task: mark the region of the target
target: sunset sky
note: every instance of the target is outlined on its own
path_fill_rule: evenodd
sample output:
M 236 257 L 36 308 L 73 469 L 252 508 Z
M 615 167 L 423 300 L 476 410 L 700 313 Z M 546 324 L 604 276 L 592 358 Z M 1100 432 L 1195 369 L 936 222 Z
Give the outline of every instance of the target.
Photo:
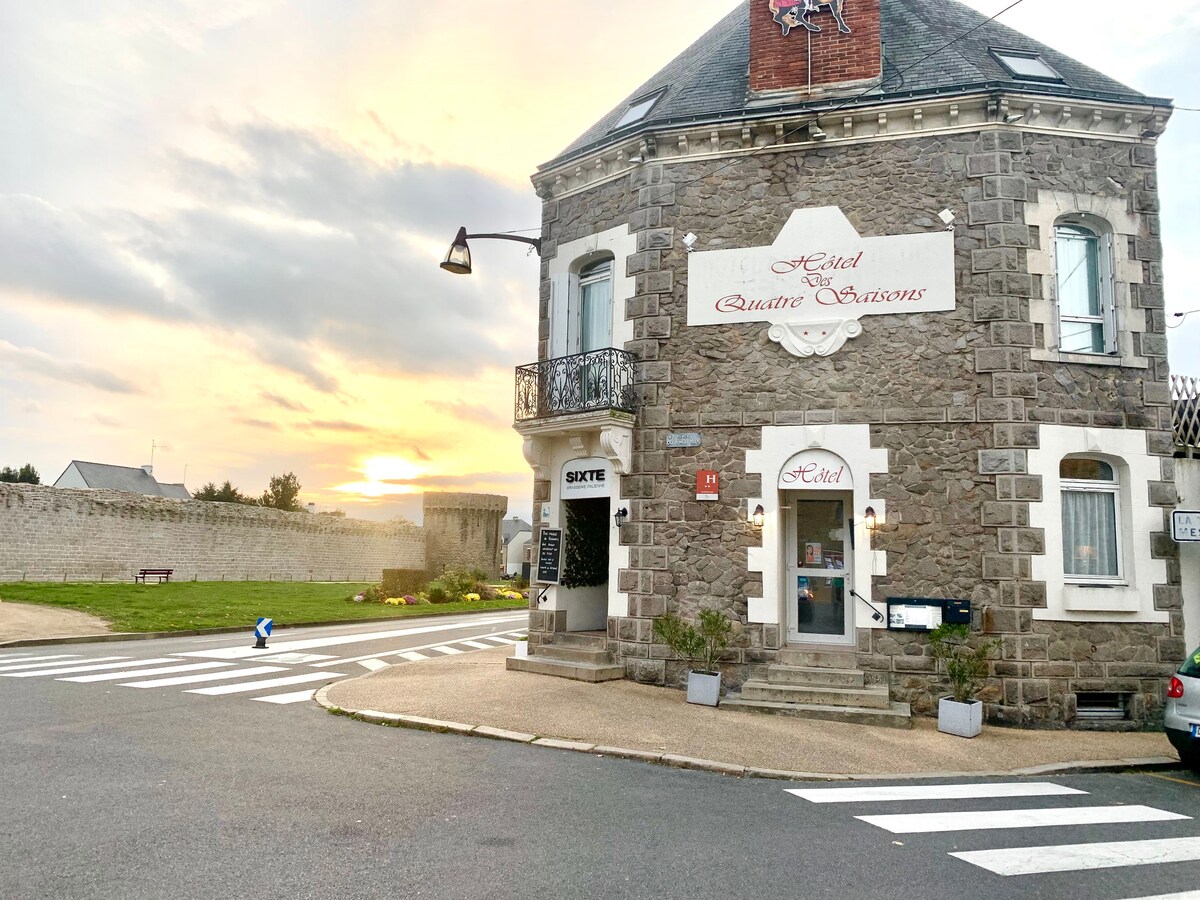
M 536 359 L 537 260 L 513 243 L 474 244 L 475 276 L 448 276 L 436 266 L 460 224 L 477 231 L 538 230 L 541 212 L 528 176 L 734 7 L 734 0 L 616 0 L 585 6 L 552 0 L 483 4 L 420 3 L 395 0 L 0 0 L 0 465 L 34 464 L 48 484 L 74 459 L 134 466 L 152 461 L 161 481 L 232 482 L 246 493 L 261 493 L 271 475 L 294 470 L 303 486 L 302 499 L 364 518 L 419 517 L 421 490 L 468 490 L 508 495 L 510 513 L 530 517 L 531 476 L 512 425 L 513 367 Z M 1144 92 L 1200 108 L 1200 0 L 1183 0 L 1153 10 L 1114 0 L 1027 0 L 1000 19 Z M 1200 309 L 1199 112 L 1178 110 L 1159 145 L 1168 312 Z M 1200 312 L 1170 332 L 1173 369 L 1200 377 Z M 989 16 L 1012 0 L 971 0 Z

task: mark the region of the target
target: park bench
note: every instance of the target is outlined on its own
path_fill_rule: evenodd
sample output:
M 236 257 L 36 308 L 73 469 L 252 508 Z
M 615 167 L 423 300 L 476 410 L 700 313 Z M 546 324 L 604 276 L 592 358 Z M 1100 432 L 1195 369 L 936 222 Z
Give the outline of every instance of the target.
M 173 573 L 173 569 L 165 568 L 160 569 L 150 568 L 142 568 L 134 577 L 134 581 L 145 584 L 147 576 L 158 578 L 158 584 L 169 582 L 170 577 Z

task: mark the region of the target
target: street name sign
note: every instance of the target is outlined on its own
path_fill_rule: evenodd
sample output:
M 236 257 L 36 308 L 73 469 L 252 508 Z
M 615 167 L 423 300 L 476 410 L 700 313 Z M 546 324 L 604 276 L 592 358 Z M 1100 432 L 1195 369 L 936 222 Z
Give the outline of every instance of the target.
M 1200 542 L 1200 511 L 1176 510 L 1172 515 L 1172 537 L 1177 542 Z

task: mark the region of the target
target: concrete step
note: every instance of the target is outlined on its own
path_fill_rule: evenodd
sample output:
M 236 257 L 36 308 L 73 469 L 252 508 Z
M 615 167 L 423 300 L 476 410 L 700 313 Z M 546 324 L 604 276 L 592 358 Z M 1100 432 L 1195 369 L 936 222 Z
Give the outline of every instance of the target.
M 865 674 L 861 670 L 782 665 L 770 665 L 768 669 L 767 681 L 772 684 L 790 684 L 810 686 L 816 685 L 861 688 L 865 686 Z
M 742 685 L 741 694 L 744 699 L 751 700 L 831 706 L 887 709 L 890 703 L 889 690 L 883 685 L 859 688 L 837 687 L 814 685 L 775 684 L 770 682 L 750 680 Z
M 566 678 L 592 683 L 621 679 L 625 676 L 624 666 L 612 663 L 601 665 L 565 661 L 539 657 L 507 657 L 506 662 L 506 670 Z
M 779 651 L 779 663 L 784 665 L 802 667 L 854 669 L 857 664 L 857 656 L 856 651 L 852 650 L 785 647 Z
M 557 646 L 564 646 L 605 650 L 607 646 L 608 638 L 604 633 L 586 632 L 560 632 L 553 635 L 552 643 Z
M 552 659 L 565 662 L 574 662 L 592 664 L 611 664 L 613 660 L 611 653 L 605 649 L 564 646 L 556 644 L 540 644 L 530 648 L 531 655 L 541 658 Z
M 733 693 L 721 698 L 720 709 L 763 713 L 888 728 L 907 729 L 913 727 L 910 704 L 894 702 L 884 709 L 759 701 L 745 699 L 739 694 Z

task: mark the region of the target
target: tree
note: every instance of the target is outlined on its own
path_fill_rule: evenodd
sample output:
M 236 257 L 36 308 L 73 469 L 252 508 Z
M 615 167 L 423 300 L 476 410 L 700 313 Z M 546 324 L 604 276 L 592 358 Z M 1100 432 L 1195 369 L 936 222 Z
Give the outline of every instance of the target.
M 301 487 L 295 474 L 289 471 L 287 474 L 272 477 L 268 488 L 259 499 L 259 505 L 282 510 L 297 512 L 303 510 L 298 499 Z
M 206 484 L 193 494 L 193 499 L 215 502 L 223 502 L 253 505 L 257 502 L 252 498 L 242 493 L 232 485 L 227 479 L 219 489 L 212 481 Z
M 41 483 L 39 473 L 33 465 L 27 463 L 18 470 L 7 466 L 0 469 L 0 482 L 32 484 L 36 485 Z

